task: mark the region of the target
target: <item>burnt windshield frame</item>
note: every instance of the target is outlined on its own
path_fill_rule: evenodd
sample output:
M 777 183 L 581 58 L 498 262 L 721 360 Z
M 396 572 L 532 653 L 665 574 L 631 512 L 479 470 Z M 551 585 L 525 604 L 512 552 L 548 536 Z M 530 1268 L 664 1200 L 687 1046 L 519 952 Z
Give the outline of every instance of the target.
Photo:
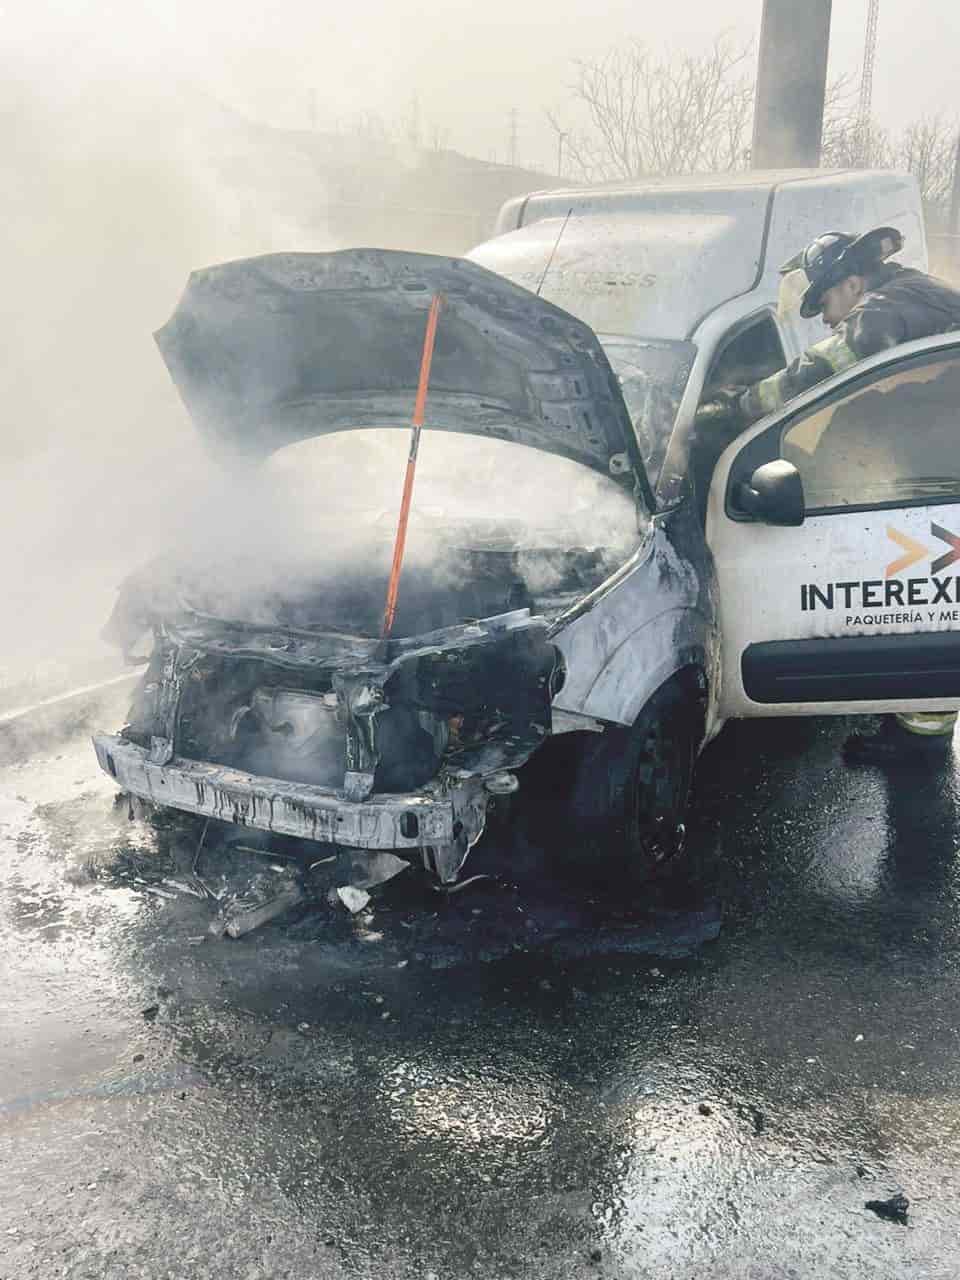
M 656 493 L 669 444 L 697 353 L 697 347 L 689 341 L 608 334 L 597 335 L 621 389 L 621 394 L 629 415 L 650 487 Z M 639 386 L 630 387 L 630 381 L 647 383 L 641 393 Z

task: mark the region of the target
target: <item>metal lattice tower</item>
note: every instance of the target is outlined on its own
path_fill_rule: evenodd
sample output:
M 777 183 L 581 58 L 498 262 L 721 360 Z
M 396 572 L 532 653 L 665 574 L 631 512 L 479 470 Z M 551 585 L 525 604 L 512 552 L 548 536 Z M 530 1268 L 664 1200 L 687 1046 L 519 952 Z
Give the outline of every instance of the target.
M 518 137 L 518 125 L 519 113 L 517 107 L 512 107 L 509 113 L 509 162 L 511 166 L 516 167 L 517 163 Z
M 865 136 L 869 130 L 871 121 L 874 67 L 876 58 L 879 10 L 880 0 L 869 0 L 867 23 L 858 113 L 858 123 L 861 136 Z

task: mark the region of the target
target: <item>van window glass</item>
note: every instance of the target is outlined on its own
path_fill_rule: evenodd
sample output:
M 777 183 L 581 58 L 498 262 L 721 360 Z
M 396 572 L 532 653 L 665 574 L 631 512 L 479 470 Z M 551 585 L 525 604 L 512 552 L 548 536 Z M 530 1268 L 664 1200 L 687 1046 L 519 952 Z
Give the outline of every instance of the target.
M 905 362 L 893 371 L 887 370 L 825 406 L 795 419 L 783 430 L 781 456 L 796 466 L 802 476 L 807 512 L 847 507 L 960 500 L 960 352 L 955 350 Z
M 783 368 L 786 362 L 778 328 L 771 314 L 763 314 L 726 338 L 720 345 L 708 372 L 700 398 L 700 404 L 710 401 L 721 391 L 736 386 L 748 386 Z M 709 490 L 716 463 L 726 448 L 745 428 L 734 415 L 714 421 L 709 431 L 693 432 L 689 438 L 689 452 L 685 467 L 680 464 L 677 469 L 687 471 L 691 478 L 701 520 L 705 523 Z M 677 452 L 671 448 L 667 466 L 678 456 Z
M 784 368 L 786 361 L 777 325 L 770 315 L 765 315 L 743 329 L 722 346 L 708 373 L 700 402 L 709 401 L 718 389 L 733 386 L 748 386 Z
M 696 353 L 696 347 L 691 343 L 673 340 L 636 339 L 599 334 L 601 343 L 620 384 L 622 395 L 631 419 L 651 488 L 656 488 L 668 443 Z

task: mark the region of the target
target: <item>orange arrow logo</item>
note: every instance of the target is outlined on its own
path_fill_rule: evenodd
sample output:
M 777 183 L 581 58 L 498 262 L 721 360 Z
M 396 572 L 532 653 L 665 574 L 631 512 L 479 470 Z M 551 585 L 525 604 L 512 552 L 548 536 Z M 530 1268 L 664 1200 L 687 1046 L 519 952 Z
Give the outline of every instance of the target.
M 886 533 L 888 537 L 904 550 L 907 554 L 887 566 L 885 575 L 888 579 L 904 571 L 928 555 L 928 549 L 920 543 L 888 525 Z

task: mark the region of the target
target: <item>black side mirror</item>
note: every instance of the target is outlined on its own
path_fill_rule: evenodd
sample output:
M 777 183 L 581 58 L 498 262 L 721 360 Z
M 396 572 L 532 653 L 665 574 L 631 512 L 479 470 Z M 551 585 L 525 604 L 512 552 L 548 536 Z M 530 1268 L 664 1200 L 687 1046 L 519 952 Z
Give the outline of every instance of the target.
M 766 523 L 783 526 L 801 526 L 805 518 L 805 505 L 802 479 L 797 469 L 790 462 L 780 459 L 763 465 L 754 471 L 749 483 L 741 483 L 736 489 L 736 504 L 741 510 Z

